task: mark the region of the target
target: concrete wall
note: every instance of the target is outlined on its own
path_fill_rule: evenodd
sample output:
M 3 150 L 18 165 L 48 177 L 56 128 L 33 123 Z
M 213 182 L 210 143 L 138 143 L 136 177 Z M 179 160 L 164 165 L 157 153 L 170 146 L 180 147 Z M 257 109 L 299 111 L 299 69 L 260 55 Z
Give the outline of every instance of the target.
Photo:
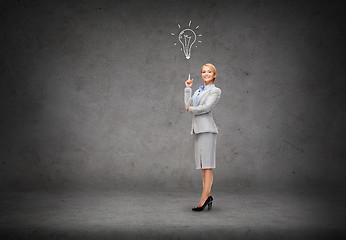
M 232 189 L 255 188 L 295 189 L 327 186 L 345 186 L 345 41 L 345 9 L 342 2 L 304 3 L 297 1 L 178 1 L 27 1 L 9 1 L 1 3 L 2 32 L 1 37 L 1 177 L 0 186 L 2 190 L 16 189 L 150 187 L 201 187 L 201 173 L 194 168 L 193 139 L 190 134 L 191 118 L 185 111 L 183 100 L 184 83 L 189 72 L 194 80 L 193 90 L 201 83 L 200 67 L 207 62 L 213 63 L 219 72 L 216 85 L 222 89 L 221 99 L 213 113 L 220 132 L 217 142 L 217 167 L 214 171 L 214 187 L 224 187 Z M 185 28 L 191 19 L 193 27 L 200 26 L 196 31 L 203 35 L 197 48 L 193 48 L 191 60 L 185 59 L 177 40 L 171 33 L 179 33 L 178 23 Z

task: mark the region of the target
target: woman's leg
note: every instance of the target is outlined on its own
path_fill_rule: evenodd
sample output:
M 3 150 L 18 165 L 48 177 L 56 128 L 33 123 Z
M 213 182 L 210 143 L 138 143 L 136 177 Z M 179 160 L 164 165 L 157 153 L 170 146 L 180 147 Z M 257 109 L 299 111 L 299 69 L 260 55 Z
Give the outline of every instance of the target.
M 206 199 L 210 196 L 211 188 L 213 181 L 213 174 L 212 169 L 202 169 L 203 185 L 203 190 L 200 202 L 198 206 L 200 207 L 201 206 L 205 203 Z
M 206 187 L 205 188 L 205 192 L 208 197 L 211 195 L 211 189 L 213 182 L 213 173 L 212 169 L 205 169 L 205 183 Z
M 198 206 L 202 206 L 204 204 L 205 200 L 204 201 L 205 197 L 203 194 L 204 190 L 204 189 L 206 185 L 205 180 L 205 169 L 202 169 L 202 175 L 203 187 L 202 196 Z
M 204 189 L 205 183 L 205 172 L 203 168 L 202 171 L 202 175 L 203 187 Z

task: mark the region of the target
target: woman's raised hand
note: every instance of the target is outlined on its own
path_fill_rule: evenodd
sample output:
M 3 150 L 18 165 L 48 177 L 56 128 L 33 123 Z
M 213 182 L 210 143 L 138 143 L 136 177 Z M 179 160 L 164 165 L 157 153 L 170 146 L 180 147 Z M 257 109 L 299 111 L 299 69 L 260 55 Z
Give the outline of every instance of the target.
M 185 81 L 185 84 L 187 88 L 191 88 L 193 83 L 193 79 L 190 79 L 190 73 L 187 81 Z

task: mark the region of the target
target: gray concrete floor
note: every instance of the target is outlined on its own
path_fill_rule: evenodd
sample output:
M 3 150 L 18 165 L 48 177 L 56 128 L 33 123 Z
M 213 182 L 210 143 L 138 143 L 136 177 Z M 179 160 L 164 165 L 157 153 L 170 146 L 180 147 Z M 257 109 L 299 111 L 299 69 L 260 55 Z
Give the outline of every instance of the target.
M 1 228 L 0 239 L 144 239 L 313 239 L 341 239 L 346 236 L 346 215 L 345 198 L 335 194 L 328 194 L 319 192 L 301 193 L 257 192 L 253 191 L 243 192 L 234 192 L 226 190 L 213 190 L 212 194 L 214 198 L 212 211 L 194 212 L 190 209 L 199 203 L 200 192 L 177 189 L 159 189 L 147 191 L 135 189 L 127 190 L 116 190 L 81 191 L 3 192 L 1 196 L 1 214 L 0 218 Z

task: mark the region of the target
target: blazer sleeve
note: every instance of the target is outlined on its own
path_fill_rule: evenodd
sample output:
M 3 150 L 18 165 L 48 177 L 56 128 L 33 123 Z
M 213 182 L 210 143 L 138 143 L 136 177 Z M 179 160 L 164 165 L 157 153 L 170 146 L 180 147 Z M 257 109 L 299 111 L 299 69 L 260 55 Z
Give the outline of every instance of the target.
M 218 102 L 220 98 L 221 94 L 221 89 L 217 88 L 216 88 L 211 91 L 211 92 L 204 103 L 200 105 L 196 106 L 190 106 L 188 112 L 194 115 L 198 115 L 202 114 L 207 113 L 212 110 L 212 109 Z
M 185 109 L 186 109 L 191 105 L 192 105 L 193 100 L 192 99 L 192 89 L 190 88 L 185 88 L 184 93 L 184 97 Z

